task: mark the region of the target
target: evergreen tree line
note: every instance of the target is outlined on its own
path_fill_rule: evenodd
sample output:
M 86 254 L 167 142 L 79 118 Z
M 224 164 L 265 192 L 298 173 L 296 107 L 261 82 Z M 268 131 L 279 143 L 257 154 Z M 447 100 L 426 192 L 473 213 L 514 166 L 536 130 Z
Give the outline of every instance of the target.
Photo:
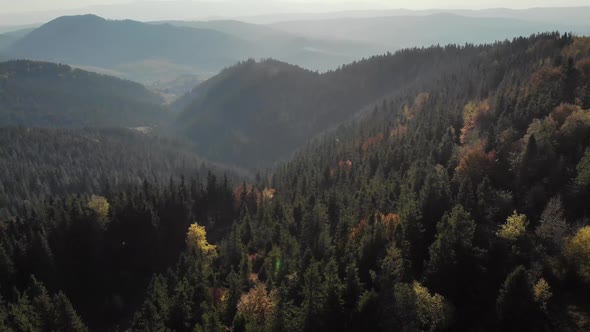
M 152 133 L 139 133 L 133 130 L 112 128 L 97 129 L 93 128 L 73 129 L 27 128 L 0 127 L 0 220 L 18 214 L 23 207 L 34 205 L 50 197 L 62 197 L 69 194 L 102 194 L 109 191 L 122 190 L 128 186 L 139 185 L 144 181 L 152 183 L 165 183 L 172 178 L 178 181 L 181 176 L 205 178 L 210 170 L 220 177 L 225 171 L 231 179 L 237 179 L 239 170 L 233 170 L 204 161 L 193 154 L 189 144 L 159 136 Z

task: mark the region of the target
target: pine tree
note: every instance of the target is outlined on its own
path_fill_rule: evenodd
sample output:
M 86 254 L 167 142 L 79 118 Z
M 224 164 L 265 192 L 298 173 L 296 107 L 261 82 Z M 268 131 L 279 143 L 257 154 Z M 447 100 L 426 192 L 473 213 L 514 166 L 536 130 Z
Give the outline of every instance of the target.
M 88 329 L 73 308 L 72 305 L 64 293 L 60 292 L 53 298 L 55 317 L 55 330 L 59 331 L 76 332 L 81 332 L 88 331 Z

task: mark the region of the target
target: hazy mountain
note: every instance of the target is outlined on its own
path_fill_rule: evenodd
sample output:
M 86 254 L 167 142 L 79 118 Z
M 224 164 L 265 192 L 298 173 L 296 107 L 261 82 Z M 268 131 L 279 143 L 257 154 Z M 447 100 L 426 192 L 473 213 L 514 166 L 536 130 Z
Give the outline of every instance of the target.
M 10 46 L 15 40 L 15 39 L 8 35 L 0 34 L 0 52 L 4 50 Z
M 5 47 L 4 53 L 16 58 L 25 58 L 64 63 L 103 73 L 111 74 L 143 82 L 168 81 L 189 74 L 208 77 L 241 60 L 272 57 L 297 64 L 315 70 L 333 69 L 340 65 L 371 54 L 381 50 L 359 42 L 342 42 L 312 39 L 295 36 L 263 26 L 232 21 L 188 22 L 177 21 L 169 22 L 143 23 L 129 20 L 121 21 L 106 20 L 93 15 L 59 17 L 17 40 L 0 41 L 12 47 Z
M 24 31 L 30 31 L 40 26 L 42 24 L 28 24 L 26 25 L 18 25 L 4 26 L 0 26 L 0 34 L 13 33 L 18 33 Z
M 161 97 L 149 91 L 141 85 L 136 83 L 72 68 L 68 66 L 42 62 L 36 62 L 19 60 L 0 63 L 0 126 L 14 125 L 27 126 L 71 127 L 90 126 L 154 126 L 166 120 L 169 114 L 161 105 L 163 101 Z
M 304 37 L 296 35 L 264 25 L 253 24 L 232 20 L 213 20 L 211 21 L 171 21 L 165 22 L 174 25 L 213 30 L 223 32 L 253 43 L 256 51 L 252 54 L 252 58 L 272 58 L 304 67 L 306 69 L 323 71 L 337 68 L 339 66 L 374 54 L 383 52 L 384 48 L 362 41 L 346 41 L 331 39 L 314 38 L 314 36 Z
M 21 29 L 0 34 L 0 52 L 5 51 L 14 43 L 28 34 L 34 30 L 34 28 L 24 28 L 26 29 Z
M 211 30 L 186 28 L 169 25 L 155 25 L 132 21 L 109 21 L 93 15 L 84 16 L 61 17 L 42 26 L 16 42 L 10 49 L 8 53 L 13 56 L 79 65 L 87 65 L 115 69 L 127 74 L 132 74 L 134 70 L 124 67 L 148 60 L 189 66 L 201 71 L 215 71 L 224 66 L 241 59 L 251 47 L 246 42 L 225 34 Z
M 575 26 L 564 20 L 562 24 L 529 21 L 498 17 L 469 17 L 452 14 L 436 14 L 430 15 L 386 16 L 381 17 L 322 19 L 280 22 L 269 26 L 300 36 L 330 39 L 362 41 L 367 43 L 378 44 L 390 48 L 397 49 L 407 47 L 455 43 L 459 44 L 492 42 L 545 31 L 553 31 L 572 32 L 584 35 L 590 33 L 590 26 Z
M 214 30 L 235 36 L 245 40 L 256 41 L 269 38 L 293 38 L 294 36 L 266 25 L 262 25 L 243 22 L 235 20 L 211 20 L 207 21 L 163 21 L 149 22 L 153 24 L 169 24 L 173 25 L 193 28 Z
M 288 12 L 284 11 L 268 14 L 232 16 L 232 18 L 240 21 L 261 24 L 270 24 L 288 21 L 311 20 L 339 19 L 346 18 L 365 18 L 380 17 L 403 16 L 424 16 L 436 14 L 452 14 L 470 17 L 501 17 L 532 21 L 550 22 L 562 24 L 584 25 L 588 25 L 587 17 L 590 12 L 590 6 L 583 7 L 543 7 L 520 9 L 501 8 L 479 9 L 447 9 L 437 8 L 416 10 L 399 8 L 395 9 L 340 10 L 329 10 L 315 13 L 307 11 L 297 12 L 292 11 Z
M 559 24 L 563 25 L 586 26 L 590 26 L 590 22 L 587 17 L 590 17 L 590 7 L 560 7 L 544 8 L 540 7 L 536 8 L 520 9 L 499 8 L 479 10 L 449 10 L 445 12 L 466 16 L 475 17 L 499 17 L 538 22 Z

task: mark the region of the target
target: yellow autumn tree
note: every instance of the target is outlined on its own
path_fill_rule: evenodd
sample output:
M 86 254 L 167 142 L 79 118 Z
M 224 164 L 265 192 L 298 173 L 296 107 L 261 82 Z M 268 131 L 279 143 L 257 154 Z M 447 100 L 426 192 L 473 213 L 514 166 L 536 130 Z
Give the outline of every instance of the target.
M 547 308 L 547 304 L 552 296 L 551 288 L 547 281 L 543 278 L 540 278 L 538 282 L 533 286 L 533 293 L 534 299 L 539 305 L 544 312 Z
M 586 226 L 578 230 L 574 236 L 567 241 L 564 252 L 567 259 L 573 266 L 580 278 L 590 283 L 590 226 Z
M 97 216 L 101 219 L 105 219 L 108 215 L 110 205 L 109 204 L 106 198 L 102 196 L 92 195 L 87 205 L 89 209 L 95 212 Z
M 200 253 L 207 257 L 212 257 L 216 255 L 216 246 L 208 243 L 206 236 L 206 231 L 204 226 L 201 226 L 195 223 L 190 226 L 188 231 L 186 240 L 187 248 L 192 252 L 196 253 Z
M 417 321 L 422 331 L 437 331 L 442 330 L 449 325 L 451 314 L 451 308 L 443 296 L 439 294 L 431 294 L 427 288 L 417 282 L 413 282 L 413 289 L 416 296 L 416 309 Z
M 518 214 L 515 210 L 512 215 L 508 217 L 506 221 L 500 228 L 496 234 L 501 238 L 505 239 L 509 241 L 515 241 L 519 239 L 525 233 L 527 224 L 527 220 L 526 215 L 522 214 Z

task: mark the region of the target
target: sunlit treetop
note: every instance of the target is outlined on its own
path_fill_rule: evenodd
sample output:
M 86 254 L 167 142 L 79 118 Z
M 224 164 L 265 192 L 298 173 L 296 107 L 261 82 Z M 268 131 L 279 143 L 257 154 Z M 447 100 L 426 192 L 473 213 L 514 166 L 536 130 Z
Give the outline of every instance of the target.
M 590 283 L 590 226 L 585 226 L 577 231 L 575 235 L 566 243 L 565 250 L 565 254 L 568 259 L 573 265 L 580 278 Z
M 88 208 L 96 213 L 97 216 L 102 219 L 106 218 L 108 215 L 110 205 L 105 197 L 93 195 L 88 203 Z
M 519 239 L 525 233 L 527 224 L 527 220 L 526 215 L 522 214 L 518 214 L 515 210 L 512 215 L 508 217 L 506 221 L 500 228 L 496 234 L 501 238 L 511 241 L 515 241 Z
M 216 246 L 208 243 L 206 236 L 206 231 L 204 226 L 201 226 L 195 223 L 190 226 L 187 234 L 186 243 L 189 250 L 195 253 L 201 253 L 207 256 L 212 256 L 216 254 Z

